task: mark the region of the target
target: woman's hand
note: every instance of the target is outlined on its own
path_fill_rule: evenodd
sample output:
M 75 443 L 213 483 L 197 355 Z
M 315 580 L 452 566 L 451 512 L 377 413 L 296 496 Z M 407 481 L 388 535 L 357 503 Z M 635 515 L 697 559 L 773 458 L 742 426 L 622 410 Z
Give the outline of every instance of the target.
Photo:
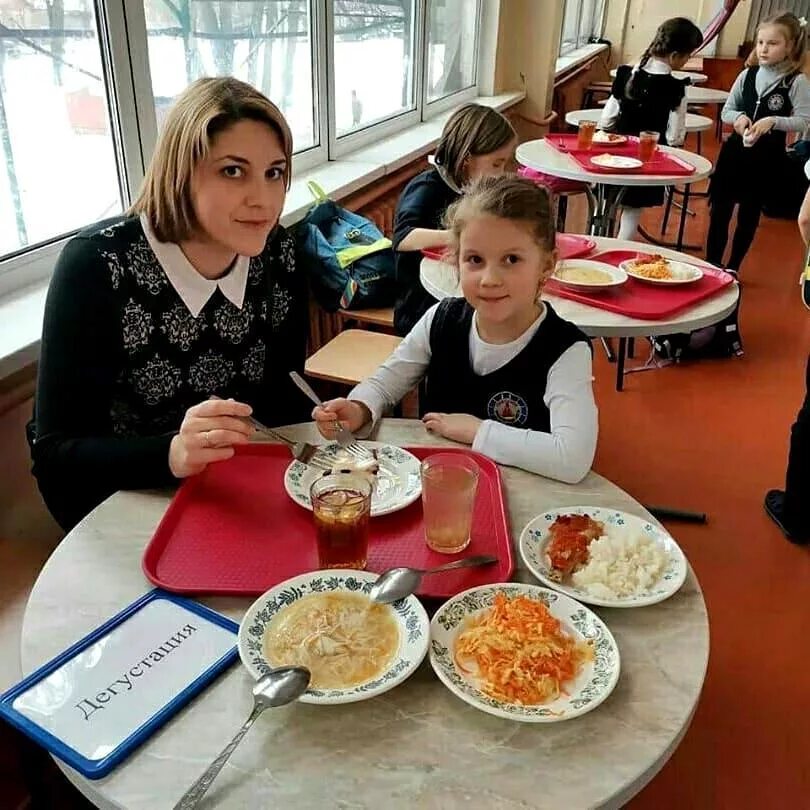
M 451 440 L 471 445 L 483 420 L 468 414 L 427 413 L 422 420 L 429 432 L 434 433 Z
M 321 406 L 316 406 L 311 414 L 320 433 L 327 439 L 335 440 L 336 424 L 340 423 L 352 433 L 356 432 L 371 420 L 372 416 L 367 406 L 360 402 L 343 398 L 337 398 L 326 402 Z
M 169 469 L 176 478 L 184 478 L 201 472 L 209 463 L 230 458 L 235 454 L 234 445 L 247 443 L 253 431 L 252 426 L 244 420 L 253 411 L 249 405 L 231 400 L 211 399 L 190 408 L 186 413 L 178 433 L 171 441 L 169 453 Z
M 749 132 L 749 138 L 754 142 L 772 130 L 776 122 L 775 118 L 772 115 L 759 120 L 751 125 Z
M 734 130 L 741 136 L 743 136 L 748 128 L 751 127 L 752 123 L 749 117 L 744 114 L 740 114 L 735 120 L 733 126 Z

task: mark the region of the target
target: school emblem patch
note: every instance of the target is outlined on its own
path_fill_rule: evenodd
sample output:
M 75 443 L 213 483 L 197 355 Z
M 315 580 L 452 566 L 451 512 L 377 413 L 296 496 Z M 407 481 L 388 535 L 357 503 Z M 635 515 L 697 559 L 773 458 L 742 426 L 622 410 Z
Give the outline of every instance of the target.
M 528 406 L 525 400 L 518 395 L 508 391 L 503 391 L 494 395 L 489 401 L 487 407 L 487 413 L 489 418 L 511 426 L 524 425 L 528 420 Z
M 784 97 L 780 94 L 774 94 L 768 98 L 767 105 L 769 111 L 774 112 L 781 110 L 784 106 L 785 102 Z

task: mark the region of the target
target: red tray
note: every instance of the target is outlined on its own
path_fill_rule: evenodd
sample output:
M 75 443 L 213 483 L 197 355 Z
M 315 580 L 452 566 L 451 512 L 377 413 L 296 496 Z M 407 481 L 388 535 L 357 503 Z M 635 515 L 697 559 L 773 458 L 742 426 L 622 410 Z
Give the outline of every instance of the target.
M 581 150 L 577 148 L 577 134 L 555 134 L 546 137 L 546 141 L 554 148 L 563 153 L 568 154 L 585 170 L 591 173 L 684 176 L 692 175 L 696 170 L 694 166 L 674 156 L 658 150 L 649 161 L 634 169 L 615 169 L 596 165 L 591 162 L 591 157 L 601 154 L 638 158 L 638 139 L 631 136 L 626 144 L 612 145 L 594 144 L 591 150 Z
M 151 582 L 173 593 L 256 595 L 289 578 L 318 568 L 312 513 L 292 501 L 284 489 L 283 477 L 290 460 L 289 450 L 276 444 L 253 444 L 239 448 L 232 460 L 210 465 L 203 473 L 185 481 L 172 500 L 142 558 L 143 571 Z M 444 599 L 470 587 L 509 580 L 515 566 L 506 507 L 498 466 L 491 460 L 470 450 L 414 447 L 408 450 L 421 459 L 435 452 L 463 453 L 473 456 L 481 469 L 470 545 L 460 555 L 446 555 L 431 551 L 424 542 L 421 500 L 396 513 L 372 519 L 368 569 L 376 573 L 395 566 L 431 567 L 471 554 L 494 553 L 500 561 L 490 566 L 456 571 L 425 578 L 417 595 Z
M 733 281 L 732 275 L 699 261 L 689 261 L 703 270 L 703 278 L 687 285 L 666 287 L 647 283 L 630 278 L 620 286 L 597 293 L 573 290 L 550 279 L 544 290 L 554 295 L 637 319 L 650 320 L 666 319 L 714 295 Z M 600 261 L 617 267 L 626 260 L 639 258 L 638 251 L 615 250 L 589 256 L 589 261 Z
M 575 234 L 558 233 L 556 237 L 556 244 L 559 256 L 559 260 L 563 260 L 585 256 L 593 250 L 596 246 L 596 242 L 592 239 L 586 236 Z M 434 247 L 422 249 L 422 254 L 426 257 L 438 261 L 444 261 L 445 248 L 441 247 Z

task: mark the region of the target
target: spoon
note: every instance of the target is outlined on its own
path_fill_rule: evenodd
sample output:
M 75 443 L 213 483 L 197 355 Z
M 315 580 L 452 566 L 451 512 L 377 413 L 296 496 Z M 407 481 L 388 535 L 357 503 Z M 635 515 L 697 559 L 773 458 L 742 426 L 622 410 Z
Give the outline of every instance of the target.
M 369 592 L 369 596 L 372 601 L 384 604 L 395 602 L 410 595 L 418 588 L 423 576 L 455 569 L 485 565 L 497 562 L 497 557 L 490 555 L 476 555 L 429 569 L 421 569 L 402 567 L 391 569 L 381 574 L 373 584 Z
M 283 706 L 296 700 L 307 690 L 311 676 L 310 671 L 303 667 L 291 666 L 273 669 L 259 679 L 253 687 L 254 707 L 249 717 L 231 741 L 196 782 L 192 785 L 175 806 L 173 810 L 189 810 L 197 806 L 233 752 L 259 715 L 267 708 Z

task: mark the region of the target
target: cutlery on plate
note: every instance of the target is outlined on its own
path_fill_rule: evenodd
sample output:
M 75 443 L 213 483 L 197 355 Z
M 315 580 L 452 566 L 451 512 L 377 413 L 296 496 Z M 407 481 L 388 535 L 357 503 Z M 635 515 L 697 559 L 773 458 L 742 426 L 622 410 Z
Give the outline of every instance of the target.
M 196 782 L 192 785 L 175 806 L 173 810 L 190 810 L 197 806 L 233 752 L 257 718 L 267 708 L 284 706 L 298 699 L 308 688 L 311 676 L 310 671 L 303 667 L 292 666 L 273 669 L 257 681 L 253 688 L 254 704 L 252 713 L 231 741 Z
M 336 419 L 336 440 L 338 444 L 348 452 L 359 458 L 365 458 L 369 456 L 369 451 L 357 442 L 353 434 L 347 429 Z M 291 371 L 290 376 L 297 387 L 316 405 L 323 406 L 323 402 L 305 380 L 296 371 Z
M 498 558 L 491 555 L 476 555 L 429 569 L 421 569 L 402 567 L 391 569 L 381 574 L 373 584 L 369 592 L 369 597 L 372 601 L 385 604 L 394 602 L 404 598 L 415 592 L 419 585 L 423 576 L 461 568 L 473 567 L 491 564 L 497 562 Z

